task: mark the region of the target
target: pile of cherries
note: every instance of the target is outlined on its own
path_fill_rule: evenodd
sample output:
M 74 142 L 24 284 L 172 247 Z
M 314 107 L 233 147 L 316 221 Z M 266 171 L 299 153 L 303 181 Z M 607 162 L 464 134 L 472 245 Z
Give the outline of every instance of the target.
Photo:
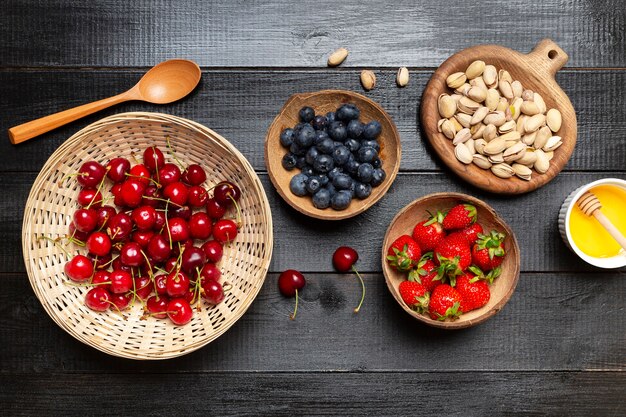
M 105 311 L 111 308 L 120 311 L 128 308 L 137 300 L 144 306 L 144 317 L 169 318 L 175 325 L 184 325 L 192 319 L 194 306 L 199 309 L 202 297 L 210 304 L 218 304 L 225 298 L 224 289 L 220 282 L 221 272 L 217 265 L 223 254 L 223 246 L 235 240 L 241 225 L 241 214 L 238 203 L 241 193 L 238 186 L 228 181 L 220 182 L 210 190 L 203 186 L 207 177 L 203 168 L 195 163 L 184 167 L 172 152 L 175 163 L 166 163 L 163 152 L 153 145 L 143 152 L 143 162 L 131 166 L 130 160 L 119 157 L 111 159 L 106 166 L 94 161 L 85 162 L 74 176 L 82 188 L 78 193 L 77 202 L 80 207 L 74 213 L 67 238 L 71 242 L 86 249 L 88 253 L 75 255 L 65 265 L 65 274 L 80 286 L 93 286 L 86 294 L 85 303 L 92 310 Z M 114 205 L 106 204 L 107 200 L 103 198 L 103 188 L 112 184 L 110 189 Z M 236 209 L 236 220 L 223 218 L 233 205 Z

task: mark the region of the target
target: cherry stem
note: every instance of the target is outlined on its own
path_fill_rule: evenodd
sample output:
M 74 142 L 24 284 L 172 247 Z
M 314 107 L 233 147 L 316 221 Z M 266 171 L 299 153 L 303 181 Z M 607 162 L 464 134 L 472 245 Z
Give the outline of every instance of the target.
M 109 300 L 105 300 L 102 298 L 100 298 L 100 301 L 104 301 L 108 303 L 114 307 L 117 312 L 121 315 L 124 320 L 127 320 L 127 318 L 116 304 Z
M 42 235 L 37 238 L 37 240 L 46 240 L 51 242 L 65 253 L 68 258 L 71 258 L 72 256 L 58 241 L 49 237 Z
M 295 320 L 298 308 L 298 301 L 299 297 L 298 295 L 298 291 L 296 288 L 295 292 L 295 296 L 296 300 L 294 311 L 290 316 L 291 321 L 292 320 Z
M 228 282 L 224 282 L 223 289 L 224 293 L 228 293 L 233 287 L 233 285 Z
M 104 183 L 107 177 L 104 175 L 96 190 L 96 192 L 89 203 L 86 207 L 86 209 L 89 209 L 93 204 L 98 194 L 101 190 Z M 107 167 L 107 172 L 110 168 L 111 167 Z M 99 201 L 102 203 L 102 200 Z
M 157 197 L 149 196 L 143 196 L 143 198 L 151 200 L 153 200 L 165 202 L 167 203 L 168 202 L 171 204 L 181 208 L 185 206 L 183 206 L 173 202 L 169 199 L 165 199 Z M 163 211 L 162 209 L 158 209 L 156 210 Z
M 167 215 L 168 210 L 169 198 L 166 202 L 165 209 L 165 227 L 167 231 L 169 240 L 169 245 L 171 251 L 173 248 L 172 238 L 170 228 L 169 230 L 169 225 Z
M 104 269 L 110 265 L 115 259 L 116 259 L 121 255 L 118 255 L 116 256 L 106 263 L 100 266 L 100 269 Z
M 125 173 L 126 176 L 129 177 L 148 180 L 153 183 L 158 187 L 156 188 L 160 188 L 162 187 L 160 183 L 153 179 L 153 178 L 136 175 L 128 173 Z
M 93 280 L 93 275 L 90 279 L 90 282 L 81 283 L 77 283 L 72 281 L 67 280 L 63 280 L 63 284 L 71 286 L 76 287 L 89 287 L 93 286 L 110 285 L 110 282 L 91 283 L 92 278 Z
M 230 193 L 229 192 L 228 196 L 236 207 L 237 217 L 236 216 L 237 228 L 239 229 L 241 228 L 243 223 L 242 222 L 241 210 L 239 205 L 235 199 L 234 199 Z
M 137 158 L 134 152 L 135 151 L 131 152 L 131 156 L 133 160 L 134 160 L 136 164 L 141 164 Z
M 70 178 L 78 176 L 88 176 L 88 174 L 86 173 L 77 172 L 75 173 L 69 174 L 65 176 L 58 181 L 57 185 L 61 188 L 63 187 L 63 182 Z
M 186 170 L 185 169 L 183 165 L 178 159 L 171 145 L 169 138 L 169 136 L 166 136 L 166 140 L 167 146 L 171 153 L 173 158 L 177 164 L 178 164 L 182 171 Z
M 362 294 L 361 299 L 358 305 L 354 310 L 354 313 L 358 313 L 364 301 L 365 293 L 365 286 L 364 281 L 361 276 L 360 274 L 354 266 L 353 264 L 351 267 L 352 271 L 356 274 L 361 284 L 362 288 Z

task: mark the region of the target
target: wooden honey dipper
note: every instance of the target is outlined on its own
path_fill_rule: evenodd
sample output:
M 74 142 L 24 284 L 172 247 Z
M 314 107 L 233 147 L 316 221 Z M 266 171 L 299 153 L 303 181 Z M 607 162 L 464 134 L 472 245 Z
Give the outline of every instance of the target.
M 626 238 L 621 233 L 600 210 L 602 205 L 598 198 L 591 192 L 587 191 L 578 199 L 577 204 L 586 216 L 591 216 L 593 215 L 604 228 L 621 246 L 626 251 Z

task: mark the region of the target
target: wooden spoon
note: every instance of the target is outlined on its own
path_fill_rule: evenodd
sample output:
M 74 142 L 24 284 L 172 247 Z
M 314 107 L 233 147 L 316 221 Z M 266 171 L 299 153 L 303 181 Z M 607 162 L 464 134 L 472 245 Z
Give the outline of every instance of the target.
M 9 138 L 12 144 L 17 144 L 88 115 L 122 102 L 134 100 L 144 101 L 155 104 L 167 104 L 181 99 L 193 91 L 199 82 L 201 75 L 201 71 L 198 65 L 193 61 L 178 59 L 174 59 L 160 63 L 149 70 L 134 87 L 121 94 L 60 112 L 13 127 L 8 130 Z
M 601 211 L 602 205 L 598 198 L 591 192 L 585 192 L 577 202 L 578 205 L 585 215 L 590 216 L 594 216 L 604 228 L 621 246 L 626 251 L 626 238 L 621 233 Z

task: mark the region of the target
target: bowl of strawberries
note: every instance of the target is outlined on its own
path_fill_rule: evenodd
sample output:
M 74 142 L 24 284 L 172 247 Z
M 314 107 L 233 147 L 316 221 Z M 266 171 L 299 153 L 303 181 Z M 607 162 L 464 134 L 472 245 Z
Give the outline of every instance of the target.
M 457 193 L 435 193 L 417 199 L 402 209 L 392 221 L 386 233 L 382 249 L 383 271 L 389 290 L 404 310 L 419 321 L 435 327 L 450 329 L 466 328 L 482 323 L 500 311 L 513 294 L 519 278 L 520 266 L 520 250 L 513 231 L 487 203 L 468 195 Z

